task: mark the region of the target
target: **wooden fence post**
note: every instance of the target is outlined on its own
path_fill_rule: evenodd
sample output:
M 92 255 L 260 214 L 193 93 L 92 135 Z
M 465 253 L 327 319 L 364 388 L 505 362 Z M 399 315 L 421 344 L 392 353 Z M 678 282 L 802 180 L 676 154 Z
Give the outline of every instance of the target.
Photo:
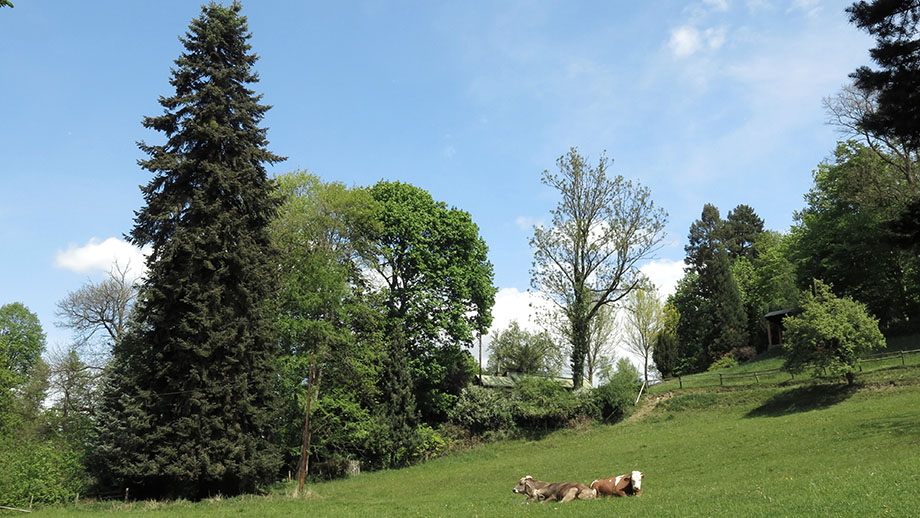
M 755 379 L 758 384 L 760 383 L 759 380 L 759 378 L 756 371 L 755 370 L 754 375 Z
M 906 366 L 905 365 L 904 351 L 902 349 L 901 351 L 899 351 L 900 355 L 901 363 L 902 361 L 902 366 Z
M 720 382 L 720 386 L 724 385 L 723 384 L 723 376 L 720 372 L 719 376 Z
M 682 388 L 682 378 L 679 374 L 678 378 L 679 380 L 679 388 L 683 389 Z

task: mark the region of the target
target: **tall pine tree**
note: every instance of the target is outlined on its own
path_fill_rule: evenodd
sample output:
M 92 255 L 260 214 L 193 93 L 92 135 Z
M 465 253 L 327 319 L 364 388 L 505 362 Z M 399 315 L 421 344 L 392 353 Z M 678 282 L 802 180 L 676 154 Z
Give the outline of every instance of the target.
M 682 373 L 702 370 L 723 355 L 747 344 L 748 340 L 745 319 L 745 313 L 738 287 L 731 270 L 731 259 L 725 245 L 726 225 L 715 206 L 706 203 L 700 219 L 691 224 L 687 246 L 685 246 L 688 284 L 679 287 L 675 302 L 680 315 L 677 331 L 680 343 L 678 364 Z
M 266 129 L 258 126 L 268 108 L 248 85 L 259 80 L 252 68 L 258 58 L 247 42 L 250 36 L 239 2 L 226 7 L 210 3 L 191 24 L 182 42 L 186 50 L 177 58 L 170 82 L 176 94 L 159 99 L 165 113 L 144 119 L 143 126 L 166 133 L 165 145 L 138 145 L 150 158 L 138 162 L 155 176 L 142 190 L 147 204 L 137 214 L 131 237 L 135 245 L 153 245 L 147 261 L 149 272 L 138 303 L 136 325 L 116 351 L 101 419 L 98 470 L 105 470 L 104 482 L 130 490 L 131 497 L 201 497 L 248 492 L 272 480 L 278 470 L 280 454 L 272 439 L 275 404 L 273 372 L 276 350 L 266 304 L 274 290 L 267 227 L 278 205 L 263 164 L 284 160 L 266 149 Z

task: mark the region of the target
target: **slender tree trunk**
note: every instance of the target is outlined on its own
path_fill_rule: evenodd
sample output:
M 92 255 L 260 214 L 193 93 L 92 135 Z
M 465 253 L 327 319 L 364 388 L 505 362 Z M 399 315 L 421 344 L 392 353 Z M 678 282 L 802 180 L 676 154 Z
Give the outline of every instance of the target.
M 300 465 L 298 494 L 302 493 L 305 482 L 305 476 L 308 470 L 308 461 L 311 435 L 309 426 L 310 420 L 310 413 L 312 397 L 312 388 L 315 376 L 314 367 L 314 355 L 311 354 L 310 364 L 308 372 L 307 397 L 305 424 L 303 436 L 303 441 Z

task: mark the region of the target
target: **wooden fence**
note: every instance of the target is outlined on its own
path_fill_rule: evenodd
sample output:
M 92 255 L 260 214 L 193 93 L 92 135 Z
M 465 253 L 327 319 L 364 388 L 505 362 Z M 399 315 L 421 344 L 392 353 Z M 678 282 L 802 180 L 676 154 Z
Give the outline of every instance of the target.
M 758 384 L 766 380 L 776 382 L 785 379 L 794 379 L 795 375 L 783 369 L 771 369 L 767 370 L 738 373 L 701 373 L 676 377 L 680 388 L 684 388 L 684 382 L 691 383 L 695 386 L 715 386 L 717 380 L 719 387 L 728 384 L 746 384 L 753 383 Z M 909 350 L 892 351 L 864 356 L 858 360 L 859 371 L 863 370 L 862 364 L 890 360 L 900 360 L 901 366 L 906 366 L 910 359 L 920 359 L 920 356 L 912 357 L 920 354 L 920 349 Z

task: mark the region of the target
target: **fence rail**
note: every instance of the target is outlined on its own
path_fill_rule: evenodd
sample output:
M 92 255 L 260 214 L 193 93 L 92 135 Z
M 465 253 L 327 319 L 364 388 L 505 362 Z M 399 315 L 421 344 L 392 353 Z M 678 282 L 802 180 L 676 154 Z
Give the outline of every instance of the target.
M 779 376 L 784 377 L 790 375 L 790 379 L 794 379 L 795 375 L 783 369 L 778 368 L 765 370 L 737 373 L 700 373 L 676 377 L 680 388 L 684 388 L 684 382 L 693 382 L 695 386 L 714 386 L 717 379 L 720 386 L 736 381 L 751 380 L 755 383 L 760 384 L 762 379 L 770 379 Z M 858 367 L 862 371 L 862 364 L 890 360 L 900 360 L 901 366 L 907 366 L 907 357 L 920 354 L 920 349 L 891 351 L 863 356 L 857 361 Z

